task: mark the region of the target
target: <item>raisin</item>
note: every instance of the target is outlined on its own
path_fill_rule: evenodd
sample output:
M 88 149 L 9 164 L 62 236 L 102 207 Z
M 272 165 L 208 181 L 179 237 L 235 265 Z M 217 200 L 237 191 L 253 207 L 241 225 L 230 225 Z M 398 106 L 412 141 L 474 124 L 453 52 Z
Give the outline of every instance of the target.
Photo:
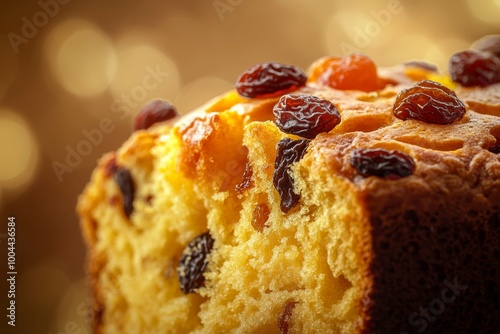
M 477 50 L 480 51 L 492 53 L 498 57 L 500 57 L 500 35 L 487 35 L 473 43 L 472 48 Z
M 498 154 L 500 154 L 500 145 L 495 145 L 488 149 L 491 153 Z
M 438 83 L 427 80 L 423 80 L 411 87 L 403 90 L 399 93 L 395 101 L 393 109 L 394 115 L 399 118 L 405 120 L 410 118 L 419 120 L 427 123 L 438 124 L 450 124 L 462 118 L 466 110 L 464 103 L 458 99 L 454 91 Z
M 134 208 L 133 204 L 135 193 L 135 185 L 132 177 L 130 171 L 123 167 L 117 166 L 113 176 L 115 181 L 118 185 L 122 195 L 123 203 L 123 211 L 128 219 L 132 213 Z
M 490 53 L 470 50 L 466 50 L 453 54 L 449 61 L 449 70 L 452 80 L 464 86 L 480 86 L 484 87 L 496 83 L 500 82 L 500 58 Z
M 153 195 L 149 194 L 145 197 L 144 202 L 148 205 L 152 205 L 152 204 L 154 197 Z
M 279 141 L 277 145 L 277 153 L 274 165 L 273 184 L 280 196 L 281 200 L 280 205 L 282 212 L 286 213 L 295 206 L 297 205 L 300 199 L 300 195 L 294 192 L 294 181 L 290 173 L 290 169 L 291 165 L 300 160 L 304 155 L 308 146 L 309 142 L 308 140 L 293 140 L 286 138 Z
M 284 306 L 283 310 L 278 318 L 278 326 L 281 334 L 287 334 L 289 329 L 290 323 L 292 319 L 292 313 L 297 303 L 292 301 L 287 301 Z
M 409 61 L 402 64 L 406 67 L 415 67 L 419 68 L 432 72 L 438 72 L 438 67 L 435 65 L 424 61 L 416 60 L 412 60 L 414 61 Z
M 371 176 L 375 176 L 391 180 L 396 180 L 413 174 L 415 167 L 415 162 L 410 156 L 402 152 L 392 150 L 390 151 L 378 148 L 379 149 L 356 149 L 351 154 L 350 163 L 356 170 L 360 174 L 365 177 Z
M 342 58 L 332 57 L 323 58 L 312 64 L 310 71 L 310 79 L 330 87 L 341 90 L 359 90 L 367 92 L 374 91 L 380 88 L 376 65 L 370 58 L 364 55 L 355 53 Z
M 241 183 L 237 184 L 236 187 L 236 191 L 240 194 L 244 192 L 247 189 L 251 187 L 253 183 L 252 179 L 253 173 L 253 171 L 249 162 L 246 163 Z
M 297 66 L 273 62 L 269 62 L 256 65 L 245 71 L 238 79 L 236 83 L 236 90 L 241 96 L 249 98 L 278 96 L 283 93 L 295 90 L 305 85 L 307 78 L 305 73 Z
M 319 133 L 328 132 L 333 129 L 336 125 L 340 123 L 341 117 L 336 107 L 329 101 L 310 95 L 286 95 L 281 97 L 278 103 L 274 106 L 273 111 L 276 121 L 277 126 L 285 133 L 294 134 L 305 138 L 312 139 L 316 137 Z
M 181 290 L 185 295 L 205 285 L 205 278 L 204 273 L 208 264 L 207 257 L 210 253 L 214 244 L 214 240 L 208 231 L 196 237 L 188 244 L 184 250 L 177 269 L 177 272 Z
M 168 120 L 176 117 L 177 113 L 176 109 L 172 104 L 165 100 L 159 99 L 155 99 L 142 107 L 139 112 L 134 118 L 133 129 L 135 131 L 148 128 L 154 124 L 160 122 Z
M 261 203 L 256 206 L 253 211 L 252 218 L 252 225 L 256 231 L 262 233 L 265 227 L 269 227 L 266 224 L 268 220 L 270 213 L 268 206 L 265 204 Z

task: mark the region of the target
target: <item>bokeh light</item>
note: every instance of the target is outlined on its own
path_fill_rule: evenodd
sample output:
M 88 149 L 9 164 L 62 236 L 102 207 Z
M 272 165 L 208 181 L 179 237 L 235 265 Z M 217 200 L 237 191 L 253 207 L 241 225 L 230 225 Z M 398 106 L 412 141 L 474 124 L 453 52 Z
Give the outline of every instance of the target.
M 446 39 L 434 42 L 428 50 L 424 57 L 428 61 L 434 63 L 438 65 L 442 71 L 447 71 L 448 60 L 453 53 L 466 49 L 470 48 L 470 43 L 462 39 L 456 38 Z
M 68 328 L 74 328 L 74 333 L 84 334 L 91 333 L 90 329 L 91 319 L 91 299 L 90 299 L 88 286 L 86 280 L 79 280 L 75 282 L 68 288 L 57 309 L 57 326 L 59 330 L 68 332 Z
M 22 117 L 15 113 L 7 110 L 0 110 L 0 182 L 1 188 L 11 191 L 20 191 L 32 181 L 37 167 L 39 153 L 36 139 L 32 130 L 28 124 Z
M 183 87 L 174 102 L 179 113 L 184 114 L 206 102 L 215 96 L 219 95 L 234 88 L 234 84 L 216 77 L 202 77 L 204 78 L 197 79 Z
M 488 23 L 493 24 L 498 24 L 500 21 L 500 0 L 467 0 L 467 4 L 468 4 L 471 11 L 478 20 Z
M 326 30 L 334 34 L 330 40 L 338 43 L 339 41 L 338 35 L 339 31 L 348 37 L 352 38 L 356 35 L 358 31 L 363 31 L 366 24 L 370 21 L 370 17 L 367 12 L 360 12 L 353 9 L 349 9 L 340 9 L 336 11 L 328 22 Z
M 19 277 L 19 286 L 23 288 L 19 290 L 19 298 L 29 304 L 25 306 L 35 309 L 42 310 L 47 306 L 57 307 L 58 301 L 68 288 L 71 283 L 70 279 L 63 269 L 55 261 L 45 261 L 26 269 L 22 276 Z
M 55 261 L 45 261 L 47 262 L 40 263 L 24 271 L 20 278 L 20 282 L 25 288 L 23 289 L 25 293 L 29 295 L 34 306 L 43 306 L 45 301 L 48 299 L 54 300 L 58 294 L 64 293 L 70 284 L 70 280 L 62 268 Z
M 439 66 L 441 65 L 426 57 L 427 52 L 432 45 L 433 41 L 421 34 L 405 34 L 403 38 L 399 38 L 396 36 L 389 38 L 385 41 L 384 46 L 389 50 L 394 44 L 398 45 L 398 52 L 387 52 L 383 58 L 383 64 L 379 62 L 379 65 L 389 66 L 396 65 L 409 60 L 420 60 L 424 59 L 433 63 Z
M 46 55 L 54 75 L 63 87 L 73 94 L 81 96 L 87 96 L 99 93 L 105 90 L 108 86 L 114 75 L 116 67 L 116 59 L 114 49 L 109 39 L 100 29 L 88 22 L 79 20 L 69 20 L 62 23 L 55 28 L 51 35 L 47 40 Z
M 93 131 L 99 128 L 99 124 L 103 118 L 111 118 L 112 115 L 110 110 L 109 103 L 103 106 L 102 103 L 91 103 L 92 101 L 75 105 L 74 100 L 62 97 L 53 103 L 51 112 L 41 119 L 37 125 L 37 129 L 40 137 L 39 142 L 43 148 L 43 152 L 47 158 L 52 163 L 58 162 L 73 169 L 90 168 L 95 165 L 96 160 L 102 153 L 105 149 L 105 144 L 109 143 L 110 137 L 104 138 L 104 133 L 102 140 L 99 140 L 88 156 L 80 156 L 81 160 L 79 164 L 69 166 L 67 159 L 70 150 L 76 150 L 79 143 L 88 139 L 81 131 Z M 52 173 L 50 177 L 58 181 L 53 165 L 51 168 Z M 63 173 L 63 180 L 68 179 L 71 173 Z M 54 127 L 62 124 L 65 126 L 58 126 L 55 132 Z
M 114 104 L 136 110 L 143 104 L 153 98 L 160 97 L 171 99 L 177 95 L 180 84 L 179 73 L 176 64 L 161 51 L 151 46 L 140 44 L 133 44 L 131 45 L 123 45 L 118 48 L 118 52 L 117 73 L 111 85 L 111 90 L 115 98 Z
M 15 79 L 18 71 L 18 61 L 12 48 L 7 39 L 3 38 L 0 41 L 0 72 L 2 77 L 0 80 L 0 99 L 3 97 L 7 90 Z

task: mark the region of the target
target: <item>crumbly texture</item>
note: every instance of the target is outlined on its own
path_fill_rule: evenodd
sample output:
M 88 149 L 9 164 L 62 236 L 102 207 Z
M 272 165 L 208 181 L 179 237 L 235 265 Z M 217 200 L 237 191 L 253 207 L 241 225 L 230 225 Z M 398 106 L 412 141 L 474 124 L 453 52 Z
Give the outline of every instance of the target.
M 403 121 L 392 116 L 392 108 L 397 92 L 414 83 L 400 68 L 387 71 L 398 84 L 373 93 L 335 90 L 310 83 L 294 93 L 310 94 L 332 101 L 339 110 L 343 121 L 331 132 L 321 134 L 311 142 L 304 157 L 291 168 L 297 190 L 301 195 L 300 203 L 285 215 L 280 209 L 280 198 L 272 183 L 276 144 L 282 138 L 298 138 L 281 132 L 273 123 L 272 109 L 279 99 L 245 99 L 232 92 L 211 101 L 189 116 L 173 124 L 158 124 L 145 131 L 138 131 L 116 152 L 104 156 L 79 200 L 78 209 L 89 250 L 89 275 L 94 294 L 94 333 L 280 333 L 279 319 L 287 321 L 288 333 L 417 333 L 482 333 L 493 332 L 500 320 L 500 156 L 487 150 L 500 142 L 500 84 L 481 89 L 456 87 L 457 94 L 468 106 L 464 119 L 450 125 L 433 125 L 414 120 Z M 410 155 L 416 162 L 415 174 L 398 180 L 387 180 L 375 177 L 361 177 L 349 163 L 350 152 L 358 148 L 396 149 Z M 190 294 L 182 294 L 177 275 L 177 266 L 183 250 L 192 239 L 208 230 L 216 242 L 209 258 L 205 286 Z M 120 191 L 108 169 L 113 160 L 130 171 L 136 186 L 133 214 L 128 219 L 124 213 Z M 255 207 L 267 207 L 270 216 L 261 228 L 255 228 Z M 282 314 L 287 303 L 293 303 L 285 319 Z M 245 169 L 253 171 L 244 177 Z

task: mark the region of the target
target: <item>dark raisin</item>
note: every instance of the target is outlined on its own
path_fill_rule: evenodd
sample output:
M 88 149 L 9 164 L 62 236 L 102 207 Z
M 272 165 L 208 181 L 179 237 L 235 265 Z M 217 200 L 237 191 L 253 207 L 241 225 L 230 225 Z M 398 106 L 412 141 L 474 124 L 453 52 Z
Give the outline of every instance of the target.
M 287 334 L 289 329 L 290 323 L 292 319 L 292 313 L 297 303 L 292 301 L 287 301 L 284 306 L 282 311 L 279 317 L 278 318 L 278 326 L 281 334 Z
M 179 279 L 181 291 L 185 294 L 193 292 L 194 290 L 204 286 L 205 282 L 205 278 L 204 273 L 208 264 L 207 257 L 210 253 L 214 244 L 214 240 L 208 231 L 196 237 L 188 244 L 184 250 L 177 269 L 178 279 Z
M 118 185 L 122 195 L 123 205 L 123 211 L 128 219 L 132 213 L 134 208 L 133 205 L 135 193 L 135 185 L 132 177 L 130 172 L 125 168 L 117 165 L 114 175 L 114 180 Z
M 277 126 L 285 133 L 294 134 L 305 138 L 312 139 L 316 137 L 319 133 L 328 132 L 333 129 L 336 125 L 340 123 L 341 117 L 336 107 L 329 101 L 310 95 L 286 95 L 281 97 L 278 103 L 274 106 L 273 111 L 276 121 Z
M 393 109 L 394 115 L 399 118 L 404 120 L 409 119 L 414 119 L 433 124 L 449 124 L 461 119 L 466 111 L 464 103 L 456 96 L 455 92 L 440 84 L 429 80 L 423 80 L 411 87 L 403 90 L 399 93 L 395 101 Z
M 429 71 L 434 72 L 438 72 L 438 67 L 435 65 L 424 61 L 418 60 L 412 60 L 414 61 L 410 61 L 403 63 L 404 66 L 409 67 L 415 67 L 423 69 Z
M 175 107 L 172 104 L 165 100 L 160 99 L 156 99 L 146 104 L 140 109 L 139 113 L 135 116 L 133 124 L 133 130 L 135 131 L 148 128 L 153 125 L 153 124 L 171 119 L 177 116 L 177 112 Z
M 252 225 L 256 231 L 260 232 L 262 233 L 265 227 L 269 227 L 266 224 L 268 220 L 270 213 L 270 211 L 267 205 L 263 203 L 261 203 L 256 206 L 253 211 L 252 216 Z
M 473 43 L 472 48 L 480 51 L 492 53 L 498 57 L 500 57 L 500 35 L 487 35 Z
M 145 199 L 144 200 L 147 205 L 151 205 L 153 201 L 154 197 L 153 195 L 149 194 L 145 197 Z
M 300 195 L 294 192 L 294 181 L 290 173 L 291 165 L 300 160 L 304 155 L 308 146 L 309 142 L 308 140 L 293 140 L 286 138 L 279 141 L 277 145 L 277 153 L 274 165 L 273 183 L 279 194 L 281 199 L 280 205 L 282 212 L 286 213 L 295 206 L 297 205 L 300 199 Z
M 307 78 L 306 74 L 298 67 L 293 65 L 283 64 L 275 62 L 270 62 L 259 64 L 252 67 L 245 71 L 238 79 L 236 83 L 236 89 L 241 96 L 249 98 L 277 96 L 282 93 L 298 89 L 300 87 L 305 85 Z
M 493 146 L 490 148 L 489 149 L 490 152 L 496 154 L 500 154 L 500 145 L 497 145 Z
M 415 167 L 415 162 L 410 156 L 402 152 L 392 150 L 390 151 L 383 149 L 377 148 L 375 149 L 356 149 L 351 154 L 350 163 L 356 170 L 360 174 L 365 177 L 371 176 L 375 176 L 391 180 L 396 180 L 413 174 Z
M 492 84 L 500 82 L 500 58 L 490 53 L 470 50 L 466 50 L 453 54 L 449 61 L 449 70 L 452 80 L 464 86 L 488 86 Z
M 236 191 L 240 194 L 244 192 L 247 189 L 251 187 L 253 183 L 252 179 L 253 171 L 249 162 L 246 163 L 241 183 L 237 184 L 236 187 Z

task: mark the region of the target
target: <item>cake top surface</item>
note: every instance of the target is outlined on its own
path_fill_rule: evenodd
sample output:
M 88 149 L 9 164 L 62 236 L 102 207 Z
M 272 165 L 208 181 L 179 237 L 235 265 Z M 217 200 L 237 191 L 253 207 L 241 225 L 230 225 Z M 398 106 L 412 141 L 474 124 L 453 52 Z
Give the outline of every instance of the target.
M 445 155 L 459 159 L 464 159 L 463 163 L 468 164 L 474 156 L 482 152 L 489 158 L 496 159 L 495 153 L 500 143 L 500 83 L 494 83 L 484 87 L 465 87 L 453 81 L 445 74 L 440 74 L 420 63 L 411 63 L 390 68 L 379 68 L 377 76 L 379 81 L 386 82 L 375 91 L 366 91 L 352 89 L 346 90 L 334 88 L 317 80 L 310 80 L 301 87 L 295 87 L 291 92 L 270 97 L 243 97 L 235 90 L 213 99 L 175 123 L 174 132 L 178 129 L 186 143 L 197 145 L 209 135 L 218 114 L 223 112 L 236 114 L 245 119 L 243 126 L 254 121 L 265 121 L 278 122 L 274 110 L 285 95 L 314 96 L 332 103 L 340 114 L 340 122 L 331 130 L 315 135 L 314 146 L 326 145 L 331 147 L 343 142 L 349 142 L 351 147 L 379 148 L 417 154 L 418 158 L 431 164 L 436 163 Z M 405 92 L 413 99 L 419 98 L 418 86 L 423 82 L 429 81 L 436 84 L 430 90 L 423 86 L 424 101 L 415 101 L 412 106 L 420 111 L 431 113 L 435 110 L 452 116 L 451 120 L 445 120 L 446 124 L 440 124 L 415 117 L 408 117 L 404 119 L 395 115 L 396 105 Z M 302 136 L 290 132 L 287 136 L 293 139 L 298 139 Z M 338 153 L 344 155 L 351 152 L 341 150 L 339 145 Z M 310 76 L 316 72 L 313 65 Z M 436 91 L 443 94 L 432 97 Z M 355 177 L 348 172 L 350 179 Z

